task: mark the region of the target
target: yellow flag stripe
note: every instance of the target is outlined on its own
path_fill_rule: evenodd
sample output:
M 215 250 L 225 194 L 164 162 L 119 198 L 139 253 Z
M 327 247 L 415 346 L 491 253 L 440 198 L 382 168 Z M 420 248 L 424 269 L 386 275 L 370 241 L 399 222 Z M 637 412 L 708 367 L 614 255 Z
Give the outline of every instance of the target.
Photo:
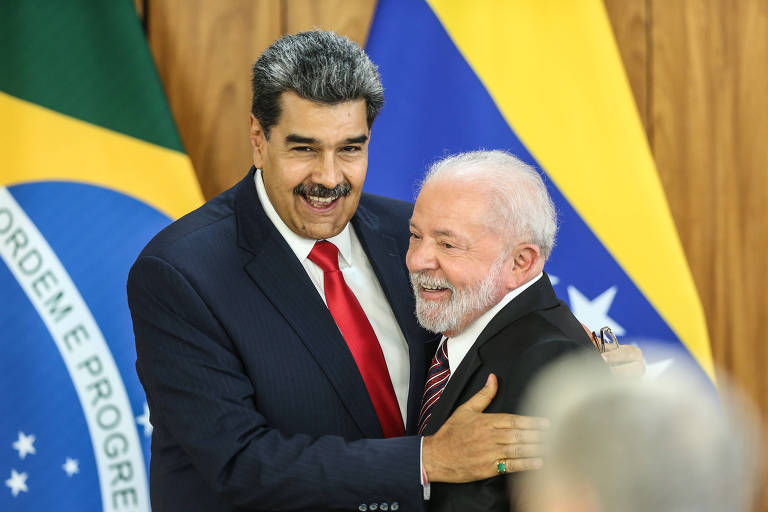
M 714 379 L 710 347 L 701 305 L 651 156 L 603 4 L 598 0 L 567 1 L 553 0 L 459 2 L 451 0 L 427 0 L 437 17 L 496 103 L 503 116 L 556 185 L 710 377 Z
M 73 118 L 0 92 L 0 153 L 4 162 L 0 172 L 0 184 L 5 186 L 34 181 L 69 181 L 86 183 L 112 189 L 135 198 L 176 219 L 203 203 L 203 198 L 190 161 L 187 155 Z

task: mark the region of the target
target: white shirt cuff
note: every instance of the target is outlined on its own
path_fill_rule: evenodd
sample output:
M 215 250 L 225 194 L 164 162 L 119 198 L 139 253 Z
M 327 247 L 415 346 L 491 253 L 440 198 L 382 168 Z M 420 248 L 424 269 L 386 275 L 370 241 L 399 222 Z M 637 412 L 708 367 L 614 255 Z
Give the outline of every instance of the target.
M 431 486 L 429 482 L 425 482 L 425 473 L 423 463 L 422 453 L 423 447 L 423 440 L 425 439 L 421 436 L 420 447 L 420 480 L 423 487 L 423 498 L 425 501 L 430 499 L 431 491 Z

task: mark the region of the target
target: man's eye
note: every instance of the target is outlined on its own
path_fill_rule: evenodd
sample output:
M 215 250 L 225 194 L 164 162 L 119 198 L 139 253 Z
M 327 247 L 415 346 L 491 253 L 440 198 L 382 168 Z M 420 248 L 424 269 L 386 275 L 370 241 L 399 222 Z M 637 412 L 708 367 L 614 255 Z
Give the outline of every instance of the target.
M 361 150 L 361 146 L 349 145 L 348 146 L 344 146 L 342 149 L 346 152 L 357 152 Z
M 451 244 L 446 242 L 442 242 L 441 244 L 443 248 L 447 249 L 451 249 L 455 247 Z
M 301 152 L 310 152 L 314 150 L 311 147 L 307 146 L 295 146 L 291 148 L 292 151 Z
M 410 234 L 410 238 L 413 239 L 417 240 L 420 239 L 419 235 L 418 235 L 415 233 L 411 232 Z

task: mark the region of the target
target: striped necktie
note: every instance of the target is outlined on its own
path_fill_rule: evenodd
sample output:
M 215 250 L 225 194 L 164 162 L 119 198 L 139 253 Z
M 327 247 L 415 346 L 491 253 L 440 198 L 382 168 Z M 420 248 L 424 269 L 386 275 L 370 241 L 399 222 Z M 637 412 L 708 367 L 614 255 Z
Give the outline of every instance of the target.
M 447 337 L 441 344 L 433 358 L 429 370 L 422 401 L 422 406 L 419 417 L 418 428 L 418 433 L 422 434 L 431 416 L 433 407 L 440 397 L 450 376 L 450 370 L 447 351 Z
M 351 352 L 365 385 L 374 407 L 385 438 L 405 435 L 403 422 L 397 399 L 380 345 L 373 329 L 363 310 L 352 291 L 347 285 L 338 264 L 338 249 L 333 243 L 326 241 L 317 241 L 308 258 L 324 271 L 324 290 L 328 308 Z

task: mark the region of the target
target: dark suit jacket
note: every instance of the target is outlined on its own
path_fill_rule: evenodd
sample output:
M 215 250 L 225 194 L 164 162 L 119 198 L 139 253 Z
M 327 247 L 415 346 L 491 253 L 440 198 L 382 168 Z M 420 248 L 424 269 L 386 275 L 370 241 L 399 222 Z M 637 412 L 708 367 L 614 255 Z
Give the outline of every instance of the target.
M 499 391 L 486 412 L 501 412 L 521 414 L 519 409 L 522 396 L 533 377 L 546 365 L 562 355 L 584 349 L 593 350 L 596 358 L 600 358 L 582 327 L 566 305 L 556 297 L 548 277 L 545 275 L 499 311 L 482 332 L 450 379 L 441 397 L 435 405 L 430 420 L 425 429 L 425 435 L 434 434 L 453 411 L 483 387 L 489 374 L 493 373 L 499 378 Z M 430 511 L 453 511 L 460 512 L 483 511 L 510 511 L 506 477 L 495 477 L 486 480 L 464 484 L 451 484 L 433 483 L 428 507 Z
M 312 510 L 357 510 L 360 504 L 398 502 L 402 511 L 422 508 L 418 436 L 384 439 L 372 404 L 352 356 L 324 302 L 292 251 L 266 216 L 257 198 L 252 171 L 237 185 L 160 232 L 142 252 L 129 273 L 128 294 L 136 341 L 138 374 L 146 392 L 154 428 L 150 472 L 151 498 L 153 511 Z M 411 206 L 399 201 L 364 194 L 352 223 L 409 345 L 411 371 L 407 430 L 414 432 L 424 377 L 424 342 L 428 334 L 416 325 L 412 293 L 404 264 Z

